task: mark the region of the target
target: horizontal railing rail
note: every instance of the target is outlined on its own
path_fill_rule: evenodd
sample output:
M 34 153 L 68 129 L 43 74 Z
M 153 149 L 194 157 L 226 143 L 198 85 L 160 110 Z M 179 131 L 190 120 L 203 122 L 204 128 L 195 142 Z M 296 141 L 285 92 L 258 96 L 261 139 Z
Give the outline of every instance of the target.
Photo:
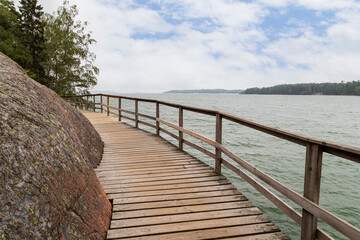
M 183 150 L 183 145 L 185 144 L 207 155 L 215 160 L 215 172 L 221 175 L 221 166 L 223 165 L 238 175 L 271 201 L 281 210 L 301 226 L 301 239 L 311 240 L 316 239 L 332 239 L 329 235 L 317 227 L 318 219 L 320 219 L 350 239 L 360 239 L 360 230 L 356 227 L 330 212 L 319 205 L 320 184 L 323 152 L 325 152 L 360 164 L 360 148 L 319 139 L 288 131 L 278 128 L 259 123 L 230 114 L 224 112 L 199 108 L 150 99 L 122 96 L 102 94 L 89 94 L 91 95 L 73 96 L 68 96 L 64 97 L 74 106 L 83 108 L 94 111 L 98 110 L 102 113 L 105 112 L 108 116 L 113 115 L 118 117 L 119 121 L 124 118 L 135 122 L 135 127 L 139 127 L 140 124 L 156 129 L 156 134 L 160 136 L 160 132 L 165 133 L 177 140 L 179 149 Z M 232 152 L 222 145 L 222 123 L 223 119 L 251 128 L 256 130 L 306 147 L 304 190 L 303 196 L 250 164 Z M 183 127 L 183 111 L 188 111 L 216 117 L 216 123 L 215 140 L 212 140 L 192 131 L 188 130 Z M 238 164 L 256 177 L 264 182 L 283 196 L 290 200 L 302 208 L 302 214 L 301 214 L 248 174 L 222 157 L 222 153 Z M 177 125 L 166 121 L 160 118 L 160 106 L 167 106 L 179 109 L 179 120 Z M 139 102 L 155 103 L 155 116 L 150 116 L 139 112 Z M 205 143 L 215 148 L 214 153 L 196 144 L 184 139 L 183 134 L 188 135 Z M 135 102 L 134 111 L 127 110 L 122 107 L 122 100 L 130 100 Z M 161 124 L 178 131 L 177 135 L 161 127 Z M 118 99 L 118 107 L 110 105 L 110 98 Z M 155 124 L 140 120 L 139 117 L 155 121 Z M 100 97 L 100 103 L 96 102 L 96 97 Z M 129 114 L 135 116 L 132 118 L 123 114 Z M 102 102 L 104 97 L 106 98 L 106 104 Z

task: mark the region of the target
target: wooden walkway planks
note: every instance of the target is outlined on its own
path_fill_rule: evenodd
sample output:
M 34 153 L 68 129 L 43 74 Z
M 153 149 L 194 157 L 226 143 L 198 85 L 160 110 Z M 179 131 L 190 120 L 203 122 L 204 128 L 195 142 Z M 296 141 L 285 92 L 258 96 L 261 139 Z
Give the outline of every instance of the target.
M 225 177 L 216 175 L 213 169 L 190 155 L 178 149 L 161 138 L 119 122 L 114 118 L 108 117 L 104 114 L 82 111 L 85 116 L 90 120 L 100 135 L 105 144 L 102 162 L 95 171 L 108 197 L 113 200 L 113 214 L 110 228 L 108 232 L 108 239 L 240 239 L 288 239 L 280 230 L 234 187 Z

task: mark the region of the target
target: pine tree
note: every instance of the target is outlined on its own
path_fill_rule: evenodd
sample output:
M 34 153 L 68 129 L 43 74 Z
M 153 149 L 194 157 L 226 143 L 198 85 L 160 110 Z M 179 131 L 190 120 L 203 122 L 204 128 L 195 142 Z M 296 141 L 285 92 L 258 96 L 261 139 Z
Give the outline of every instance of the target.
M 13 1 L 5 0 L 0 0 L 0 51 L 8 56 L 21 65 L 26 65 L 29 61 L 30 56 L 29 52 L 22 43 L 21 39 L 21 35 L 20 26 L 18 19 L 20 18 L 20 13 L 16 9 L 14 5 Z
M 22 35 L 22 41 L 24 45 L 29 51 L 31 56 L 29 61 L 23 66 L 28 70 L 33 73 L 32 77 L 36 80 L 43 84 L 47 85 L 47 82 L 44 77 L 44 70 L 43 66 L 44 58 L 44 48 L 45 44 L 44 31 L 45 24 L 42 19 L 44 13 L 42 6 L 38 4 L 37 0 L 21 0 L 19 8 L 20 14 L 20 27 Z

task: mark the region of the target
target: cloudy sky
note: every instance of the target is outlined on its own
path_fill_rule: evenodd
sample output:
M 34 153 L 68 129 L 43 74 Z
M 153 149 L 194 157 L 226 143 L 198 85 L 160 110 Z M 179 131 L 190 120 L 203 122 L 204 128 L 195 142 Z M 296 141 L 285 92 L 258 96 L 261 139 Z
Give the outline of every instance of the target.
M 140 92 L 161 92 L 173 89 L 188 89 L 211 88 L 240 89 L 268 86 L 285 83 L 350 81 L 360 79 L 360 2 L 352 0 L 246 0 L 242 1 L 234 0 L 69 0 L 78 6 L 80 20 L 87 20 L 90 24 L 89 28 L 97 42 L 93 49 L 97 56 L 96 64 L 101 70 L 95 90 L 114 91 L 123 93 Z M 38 0 L 47 12 L 53 12 L 61 2 L 60 0 Z

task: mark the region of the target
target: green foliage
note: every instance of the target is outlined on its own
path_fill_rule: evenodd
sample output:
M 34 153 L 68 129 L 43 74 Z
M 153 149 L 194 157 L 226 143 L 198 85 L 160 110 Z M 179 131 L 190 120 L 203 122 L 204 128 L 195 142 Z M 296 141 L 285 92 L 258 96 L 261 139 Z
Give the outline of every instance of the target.
M 46 50 L 48 61 L 44 64 L 45 68 L 46 76 L 50 81 L 49 87 L 56 91 L 60 95 L 72 95 L 78 93 L 87 93 L 87 89 L 92 86 L 96 85 L 97 81 L 96 76 L 100 70 L 92 64 L 96 57 L 89 49 L 90 45 L 96 42 L 86 30 L 87 22 L 75 21 L 78 11 L 75 5 L 70 7 L 68 1 L 64 1 L 63 6 L 58 9 L 55 15 L 46 14 L 45 17 L 46 27 L 45 25 Z
M 36 74 L 32 71 L 28 69 L 24 69 L 26 73 L 28 76 L 29 77 L 35 79 L 37 78 Z
M 32 76 L 41 83 L 45 85 L 47 81 L 45 81 L 44 74 L 43 62 L 45 62 L 44 55 L 45 40 L 44 35 L 44 28 L 45 24 L 42 19 L 44 13 L 42 6 L 38 4 L 37 0 L 21 0 L 19 9 L 20 13 L 20 18 L 21 40 L 23 44 L 28 50 L 30 53 L 30 61 L 23 64 L 25 68 L 30 70 L 33 73 Z
M 20 14 L 15 8 L 13 1 L 4 0 L 0 0 L 0 51 L 2 52 L 23 66 L 28 65 L 30 61 L 30 52 L 26 49 L 21 40 L 21 32 L 19 20 Z
M 260 88 L 250 88 L 244 91 L 244 94 L 276 94 L 299 95 L 312 95 L 316 94 L 331 95 L 360 95 L 360 80 L 357 81 L 336 83 L 313 83 L 291 84 L 277 85 L 272 87 Z
M 87 22 L 75 21 L 78 11 L 76 6 L 70 6 L 68 1 L 64 1 L 62 6 L 53 14 L 44 14 L 42 6 L 38 4 L 38 0 L 20 0 L 19 13 L 15 7 L 13 1 L 7 0 L 0 0 L 0 51 L 14 60 L 23 67 L 29 76 L 57 92 L 60 95 L 71 95 L 88 93 L 88 89 L 97 83 L 96 75 L 99 73 L 99 69 L 93 65 L 96 57 L 90 50 L 89 47 L 96 42 L 91 36 L 91 33 L 86 32 Z

